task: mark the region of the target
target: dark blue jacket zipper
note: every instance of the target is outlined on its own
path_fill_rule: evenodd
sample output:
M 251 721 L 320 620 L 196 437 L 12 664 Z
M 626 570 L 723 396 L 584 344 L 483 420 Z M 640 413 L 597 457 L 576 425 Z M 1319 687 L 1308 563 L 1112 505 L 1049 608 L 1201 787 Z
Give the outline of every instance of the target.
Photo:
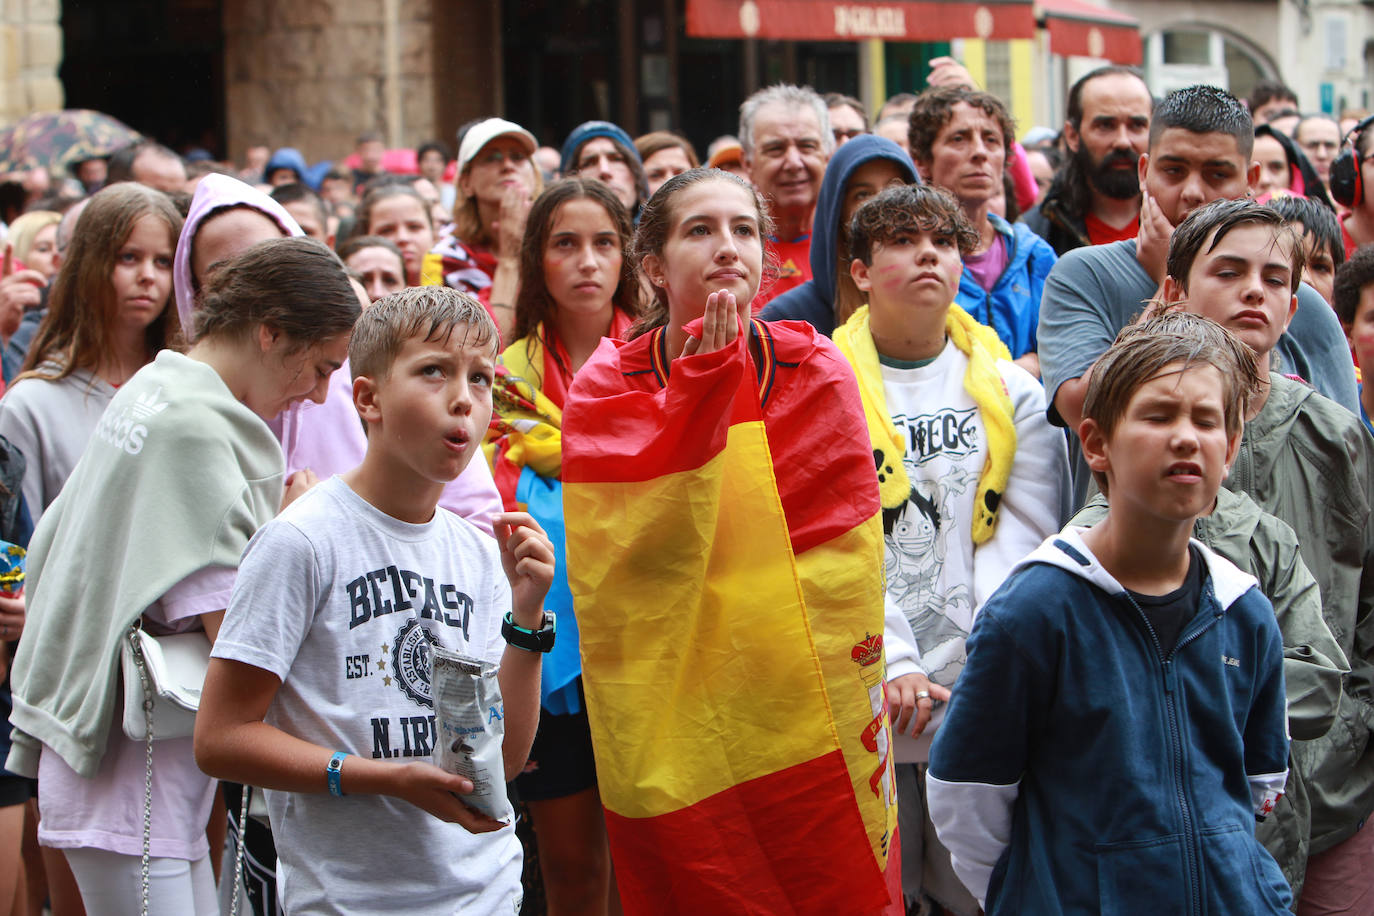
M 1190 913 L 1203 914 L 1199 863 L 1201 856 L 1191 810 L 1185 787 L 1184 756 L 1176 693 L 1173 682 L 1172 660 L 1179 650 L 1199 637 L 1218 621 L 1219 615 L 1212 613 L 1208 621 L 1182 637 L 1166 656 L 1155 632 L 1147 617 L 1129 592 L 1123 592 L 1149 635 L 1155 649 L 1155 657 L 1160 663 L 1166 697 L 1176 794 L 1184 827 L 1190 904 Z M 1205 587 L 1203 602 L 1216 602 L 1215 597 L 1207 596 Z

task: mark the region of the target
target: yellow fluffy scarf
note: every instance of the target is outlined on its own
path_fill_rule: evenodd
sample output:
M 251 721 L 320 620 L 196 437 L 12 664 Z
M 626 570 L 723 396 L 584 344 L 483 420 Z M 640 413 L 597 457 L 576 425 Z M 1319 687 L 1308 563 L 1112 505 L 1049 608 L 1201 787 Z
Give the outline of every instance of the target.
M 996 364 L 998 360 L 1011 360 L 1009 351 L 993 330 L 979 323 L 957 305 L 951 303 L 946 322 L 947 337 L 969 358 L 963 385 L 980 410 L 989 451 L 978 483 L 971 533 L 974 545 L 986 542 L 995 531 L 998 509 L 1011 471 L 1017 444 L 1013 407 L 1004 380 Z M 897 508 L 909 501 L 911 485 L 902 460 L 906 450 L 906 438 L 894 426 L 887 408 L 880 363 L 869 326 L 869 311 L 866 305 L 855 311 L 844 325 L 836 329 L 833 340 L 855 369 L 879 475 L 881 502 L 885 509 Z

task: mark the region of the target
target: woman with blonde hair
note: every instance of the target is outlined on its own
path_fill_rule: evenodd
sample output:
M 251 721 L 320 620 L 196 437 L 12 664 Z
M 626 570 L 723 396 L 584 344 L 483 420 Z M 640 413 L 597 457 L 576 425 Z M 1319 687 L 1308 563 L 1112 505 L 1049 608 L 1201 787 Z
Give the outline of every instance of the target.
M 57 227 L 61 220 L 61 214 L 54 211 L 40 210 L 27 212 L 10 224 L 7 241 L 12 247 L 13 256 L 22 262 L 24 266 L 40 273 L 46 280 L 51 281 L 58 271 Z
M 457 163 L 457 194 L 452 231 L 444 236 L 425 259 L 424 284 L 441 284 L 475 295 L 493 316 L 504 340 L 508 339 L 514 323 L 515 303 L 518 295 L 521 246 L 530 205 L 543 188 L 542 175 L 531 158 L 538 144 L 532 134 L 521 126 L 500 118 L 491 118 L 472 124 L 462 136 Z

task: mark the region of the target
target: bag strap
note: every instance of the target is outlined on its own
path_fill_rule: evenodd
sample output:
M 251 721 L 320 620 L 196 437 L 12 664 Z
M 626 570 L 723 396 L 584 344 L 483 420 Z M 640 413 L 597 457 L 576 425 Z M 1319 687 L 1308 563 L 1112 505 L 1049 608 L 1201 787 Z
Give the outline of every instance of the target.
M 144 697 L 142 705 L 144 709 L 146 744 L 145 785 L 142 836 L 140 916 L 149 916 L 149 872 L 151 837 L 153 751 L 153 693 L 139 637 L 141 620 L 131 626 L 126 637 L 130 642 Z M 239 816 L 239 834 L 236 846 L 235 865 L 230 905 L 230 916 L 238 916 L 240 887 L 243 870 L 249 802 L 252 788 L 246 784 L 241 787 L 241 800 Z
M 235 864 L 230 904 L 230 916 L 237 916 L 238 912 L 244 857 L 247 838 L 247 824 L 251 786 L 245 784 L 241 786 L 241 799 L 238 824 L 238 833 L 236 845 Z
M 143 693 L 143 706 L 145 721 L 146 748 L 145 787 L 142 832 L 141 882 L 141 916 L 149 916 L 149 870 L 151 834 L 153 750 L 153 695 L 139 636 L 139 624 L 133 624 L 130 628 L 126 637 L 130 642 Z

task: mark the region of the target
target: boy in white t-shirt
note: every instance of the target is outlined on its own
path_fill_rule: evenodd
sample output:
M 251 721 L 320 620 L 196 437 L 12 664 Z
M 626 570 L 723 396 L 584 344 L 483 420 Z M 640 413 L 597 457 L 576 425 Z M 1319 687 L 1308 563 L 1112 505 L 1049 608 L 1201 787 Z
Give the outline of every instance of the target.
M 869 301 L 835 332 L 834 340 L 853 365 L 859 384 L 879 474 L 886 546 L 886 593 L 911 622 L 925 683 L 917 692 L 916 735 L 924 737 L 912 755 L 923 755 L 965 661 L 965 643 L 976 611 L 1020 560 L 1059 528 L 1068 511 L 1068 462 L 1064 436 L 1045 419 L 1045 398 L 1041 383 L 1015 363 L 997 335 L 954 303 L 966 255 L 977 247 L 977 234 L 950 193 L 928 185 L 890 188 L 864 204 L 853 216 L 850 232 L 851 276 Z M 910 900 L 929 895 L 950 913 L 973 914 L 978 905 L 956 879 L 924 813 L 921 770 L 910 765 L 897 767 L 904 891 Z
M 541 528 L 524 512 L 496 516 L 496 543 L 467 521 L 435 506 L 444 487 L 478 453 L 490 416 L 497 331 L 484 309 L 470 297 L 438 286 L 408 289 L 372 304 L 356 324 L 349 350 L 355 404 L 368 430 L 368 449 L 360 467 L 321 483 L 257 533 L 245 553 L 208 673 L 194 739 L 197 761 L 210 775 L 264 787 L 279 856 L 278 886 L 287 913 L 402 912 L 410 914 L 514 914 L 520 909 L 522 855 L 513 829 L 462 804 L 473 783 L 430 764 L 436 730 L 428 660 L 435 645 L 498 664 L 504 711 L 504 776 L 510 780 L 526 760 L 539 715 L 540 643 L 551 645 L 552 621 L 541 607 L 553 574 L 554 551 Z

